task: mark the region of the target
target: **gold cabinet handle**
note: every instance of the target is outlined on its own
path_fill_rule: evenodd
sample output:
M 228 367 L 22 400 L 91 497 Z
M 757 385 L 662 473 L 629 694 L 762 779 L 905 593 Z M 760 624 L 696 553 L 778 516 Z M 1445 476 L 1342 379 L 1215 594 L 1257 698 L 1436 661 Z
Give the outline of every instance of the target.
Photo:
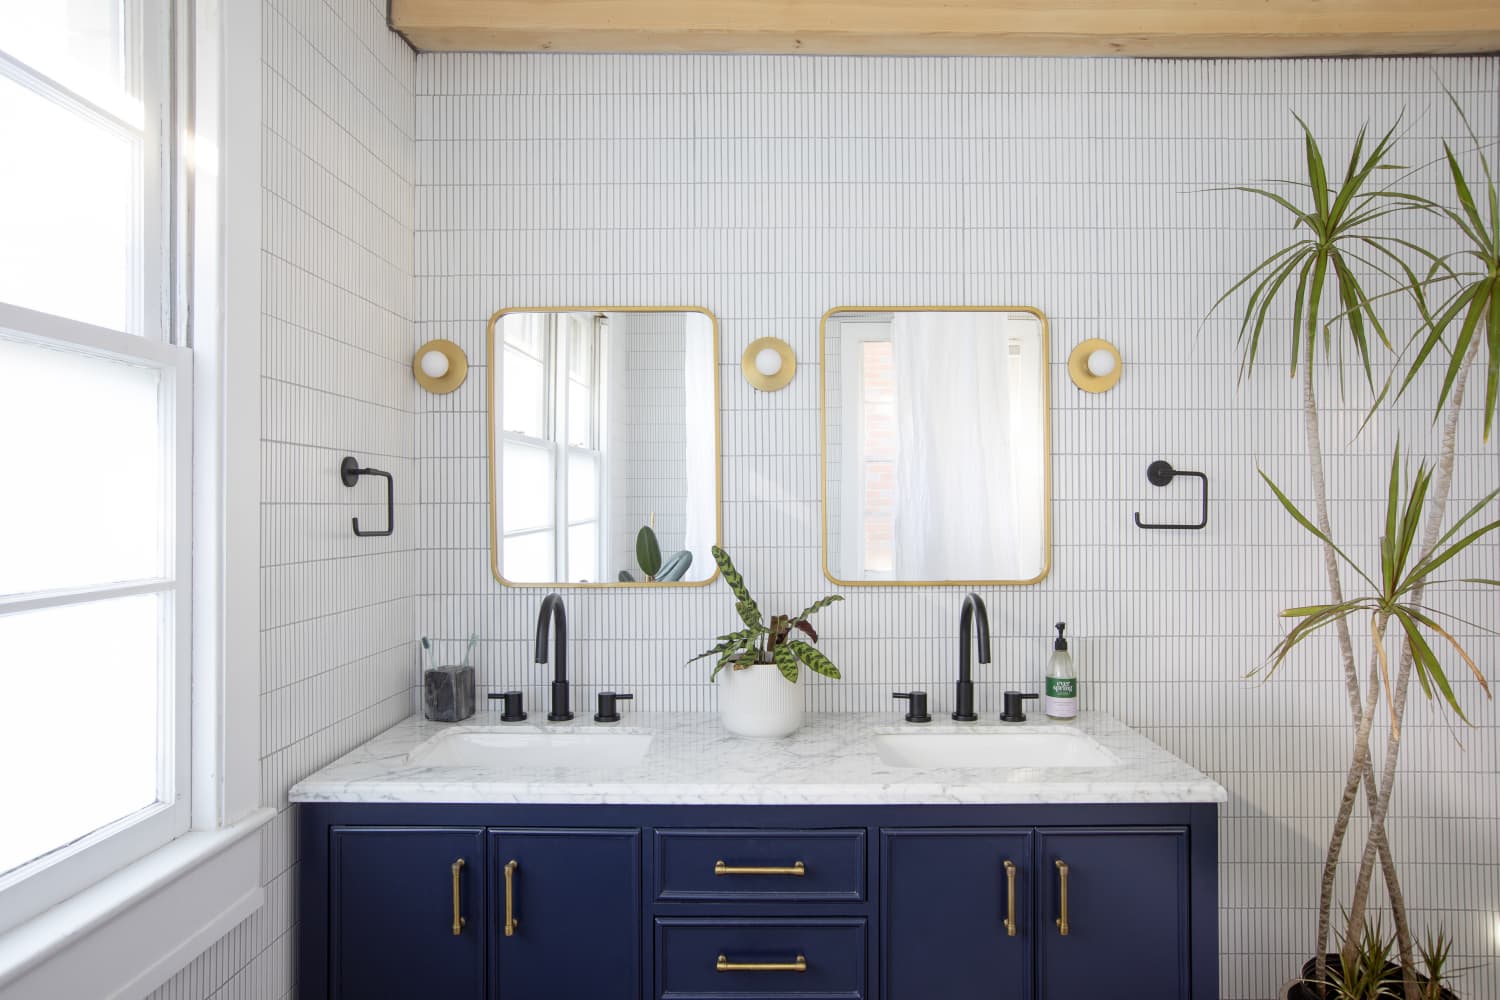
M 512 858 L 504 867 L 505 896 L 504 903 L 505 911 L 503 929 L 504 935 L 508 937 L 514 936 L 518 923 L 514 915 L 514 903 L 513 890 L 514 874 L 518 867 L 518 862 Z
M 1013 937 L 1017 935 L 1016 912 L 1016 888 L 1017 866 L 1008 858 L 1004 862 L 1007 884 L 1007 914 L 1005 924 L 1007 935 Z
M 465 863 L 464 859 L 460 858 L 453 862 L 451 866 L 452 884 L 452 934 L 457 937 L 461 934 L 466 922 L 461 915 L 461 899 L 460 876 Z
M 1069 867 L 1062 859 L 1056 859 L 1055 863 L 1059 876 L 1060 906 L 1060 914 L 1055 921 L 1061 936 L 1067 936 L 1069 932 L 1068 911 L 1068 885 Z
M 757 972 L 790 972 L 805 973 L 807 969 L 807 961 L 804 955 L 797 955 L 794 961 L 789 963 L 740 963 L 732 962 L 723 954 L 717 955 L 716 971 L 721 973 L 742 971 Z
M 780 875 L 802 877 L 806 875 L 806 868 L 804 862 L 799 860 L 794 862 L 791 866 L 763 866 L 759 867 L 731 866 L 722 860 L 717 860 L 713 869 L 715 876 L 740 875 Z

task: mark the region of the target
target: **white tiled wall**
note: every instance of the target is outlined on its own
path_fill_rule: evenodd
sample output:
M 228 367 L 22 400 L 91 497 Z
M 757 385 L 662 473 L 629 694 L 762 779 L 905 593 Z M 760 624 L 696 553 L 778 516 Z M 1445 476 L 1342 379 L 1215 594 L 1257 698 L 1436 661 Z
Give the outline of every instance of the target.
M 1221 780 L 1232 794 L 1221 821 L 1223 996 L 1267 997 L 1310 951 L 1318 867 L 1347 742 L 1343 689 L 1324 646 L 1264 687 L 1245 680 L 1279 635 L 1275 611 L 1320 593 L 1321 563 L 1255 475 L 1258 462 L 1298 496 L 1307 492 L 1297 388 L 1274 363 L 1239 386 L 1232 321 L 1201 322 L 1227 281 L 1282 239 L 1281 222 L 1249 199 L 1203 188 L 1298 172 L 1295 110 L 1343 156 L 1359 121 L 1387 127 L 1402 112 L 1411 164 L 1438 153 L 1431 137 L 1463 134 L 1440 88 L 1459 93 L 1486 139 L 1497 132 L 1497 59 L 1258 62 L 479 55 L 422 55 L 417 65 L 416 337 L 452 337 L 476 366 L 457 394 L 418 400 L 420 628 L 455 639 L 480 630 L 482 690 L 521 687 L 540 705 L 547 676 L 528 648 L 543 589 L 503 590 L 488 575 L 485 505 L 484 321 L 497 308 L 578 304 L 701 305 L 719 316 L 724 458 L 724 540 L 764 604 L 791 611 L 830 588 L 820 571 L 817 320 L 832 305 L 1026 304 L 1051 317 L 1054 571 L 1040 587 L 984 590 L 996 636 L 996 663 L 978 669 L 980 708 L 996 713 L 1002 688 L 1037 687 L 1055 620 L 1070 622 L 1087 706 L 1110 711 Z M 1419 927 L 1440 920 L 1458 937 L 1467 996 L 1499 995 L 1500 842 L 1495 709 L 1465 685 L 1477 729 L 1460 733 L 1465 750 L 1425 706 L 1412 712 L 1394 837 Z M 567 594 L 575 691 L 582 704 L 600 687 L 636 692 L 635 710 L 711 709 L 705 668 L 682 664 L 736 619 L 719 583 L 703 591 L 574 591 Z M 840 684 L 811 679 L 810 708 L 893 711 L 890 691 L 926 687 L 941 711 L 953 696 L 957 591 L 862 589 L 820 617 L 826 647 L 848 678 Z M 1391 438 L 1400 429 L 1409 448 L 1433 440 L 1424 414 L 1402 413 L 1353 438 L 1368 396 L 1353 381 L 1343 404 L 1331 378 L 1322 387 L 1333 490 L 1348 501 L 1379 496 Z M 1091 335 L 1116 341 L 1127 362 L 1121 386 L 1103 397 L 1078 392 L 1065 377 L 1066 352 Z M 1192 483 L 1157 491 L 1143 473 L 1156 457 L 1211 476 L 1213 503 L 1205 532 L 1141 532 L 1131 521 L 1193 518 Z M 801 360 L 797 380 L 778 395 L 751 391 L 737 371 L 744 346 L 766 334 L 790 341 Z M 1496 482 L 1496 460 L 1467 427 L 1456 495 L 1474 497 Z M 1359 503 L 1340 502 L 1334 514 L 1347 532 L 1369 524 Z M 1493 598 L 1470 597 L 1454 609 L 1493 622 Z M 1496 644 L 1475 643 L 1492 665 Z
M 262 489 L 262 797 L 280 811 L 264 836 L 263 865 L 268 905 L 209 949 L 153 995 L 161 1000 L 244 997 L 276 999 L 294 992 L 296 848 L 293 811 L 285 799 L 291 785 L 411 712 L 415 671 L 416 602 L 414 381 L 410 372 L 413 309 L 414 55 L 385 25 L 383 0 L 267 0 L 263 9 L 263 124 Z M 346 490 L 336 472 L 345 454 L 395 475 L 396 531 L 390 538 L 352 536 L 350 518 L 357 515 L 364 530 L 385 525 L 383 484 L 371 477 Z
M 526 649 L 543 589 L 503 590 L 489 576 L 485 509 L 484 320 L 501 306 L 701 304 L 721 319 L 724 539 L 764 602 L 785 609 L 829 589 L 819 570 L 817 318 L 833 304 L 1029 304 L 1052 318 L 1054 572 L 1037 588 L 984 590 L 996 636 L 996 663 L 979 669 L 980 707 L 992 715 L 1003 688 L 1037 684 L 1053 620 L 1071 623 L 1088 706 L 1112 712 L 1224 782 L 1232 794 L 1220 828 L 1224 997 L 1266 997 L 1308 949 L 1317 866 L 1345 745 L 1343 692 L 1319 649 L 1264 687 L 1244 679 L 1278 635 L 1274 611 L 1319 591 L 1320 565 L 1254 475 L 1259 462 L 1296 494 L 1306 493 L 1296 389 L 1272 366 L 1238 386 L 1231 324 L 1200 321 L 1216 295 L 1278 223 L 1245 198 L 1200 192 L 1212 184 L 1295 173 L 1294 109 L 1321 134 L 1346 139 L 1352 122 L 1390 123 L 1404 107 L 1414 163 L 1432 156 L 1431 136 L 1459 134 L 1440 87 L 1460 94 L 1487 140 L 1497 132 L 1497 59 L 1251 62 L 466 55 L 416 57 L 384 28 L 381 0 L 267 0 L 265 7 L 264 797 L 281 809 L 264 852 L 270 903 L 158 991 L 160 1000 L 285 996 L 293 992 L 295 851 L 287 787 L 411 710 L 415 634 L 457 641 L 479 629 L 483 691 L 519 685 L 539 705 L 546 675 Z M 1458 937 L 1467 997 L 1499 995 L 1500 854 L 1495 709 L 1462 685 L 1477 728 L 1452 735 L 1425 706 L 1414 708 L 1393 835 L 1419 925 L 1439 919 Z M 579 703 L 603 686 L 636 692 L 635 709 L 710 709 L 706 671 L 681 665 L 734 619 L 722 583 L 702 590 L 570 592 L 568 604 Z M 883 711 L 893 689 L 927 687 L 941 710 L 951 696 L 958 592 L 883 588 L 852 592 L 819 623 L 846 682 L 811 681 L 810 708 Z M 1404 413 L 1355 439 L 1365 397 L 1324 383 L 1334 493 L 1363 500 L 1379 493 L 1382 456 L 1399 428 L 1409 445 L 1431 439 L 1421 414 Z M 1144 466 L 1158 456 L 1211 475 L 1214 502 L 1205 532 L 1139 532 L 1130 519 L 1189 517 L 1194 504 L 1145 485 Z M 1118 342 L 1128 365 L 1119 389 L 1100 398 L 1075 391 L 1062 368 L 1070 345 L 1095 334 Z M 415 344 L 440 335 L 460 342 L 475 367 L 453 396 L 418 394 L 406 369 Z M 793 385 L 774 396 L 751 391 L 737 373 L 743 346 L 765 334 L 789 340 L 803 364 Z M 397 535 L 355 540 L 346 520 L 381 521 L 377 483 L 345 491 L 333 473 L 344 453 L 397 474 Z M 1496 458 L 1466 434 L 1456 495 L 1474 497 L 1496 481 Z M 1453 609 L 1472 620 L 1493 621 L 1493 603 L 1471 597 Z M 1338 504 L 1340 524 L 1368 521 L 1358 504 Z M 1495 662 L 1495 643 L 1477 641 L 1482 663 Z

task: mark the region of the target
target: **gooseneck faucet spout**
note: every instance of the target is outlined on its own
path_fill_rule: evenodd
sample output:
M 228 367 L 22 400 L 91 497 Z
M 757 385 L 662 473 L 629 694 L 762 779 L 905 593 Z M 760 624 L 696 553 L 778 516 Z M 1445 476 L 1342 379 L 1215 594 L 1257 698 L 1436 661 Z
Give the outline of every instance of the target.
M 971 592 L 964 598 L 960 615 L 959 675 L 956 691 L 956 706 L 952 716 L 955 721 L 976 721 L 978 717 L 974 710 L 974 697 L 970 658 L 971 632 L 977 621 L 977 637 L 978 659 L 981 664 L 991 663 L 990 642 L 990 630 L 986 607 L 979 595 Z
M 551 687 L 551 703 L 547 717 L 549 721 L 558 722 L 574 719 L 569 703 L 569 686 L 567 678 L 567 630 L 565 609 L 561 596 L 555 593 L 547 595 L 542 604 L 536 634 L 535 662 L 541 664 L 548 663 L 548 652 L 549 630 L 554 634 L 554 677 Z

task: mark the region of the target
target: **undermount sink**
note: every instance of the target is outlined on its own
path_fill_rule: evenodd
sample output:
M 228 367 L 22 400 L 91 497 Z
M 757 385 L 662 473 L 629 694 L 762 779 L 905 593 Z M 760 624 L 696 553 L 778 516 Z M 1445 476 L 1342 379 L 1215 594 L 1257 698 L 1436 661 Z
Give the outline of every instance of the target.
M 883 734 L 873 737 L 877 753 L 885 764 L 896 767 L 1084 768 L 1118 766 L 1119 759 L 1091 737 L 1079 732 L 1063 730 L 1019 731 L 940 732 L 908 732 Z
M 645 754 L 653 738 L 651 734 L 623 732 L 555 732 L 535 730 L 493 730 L 469 729 L 441 733 L 417 747 L 408 756 L 408 763 L 428 766 L 622 768 L 637 763 Z

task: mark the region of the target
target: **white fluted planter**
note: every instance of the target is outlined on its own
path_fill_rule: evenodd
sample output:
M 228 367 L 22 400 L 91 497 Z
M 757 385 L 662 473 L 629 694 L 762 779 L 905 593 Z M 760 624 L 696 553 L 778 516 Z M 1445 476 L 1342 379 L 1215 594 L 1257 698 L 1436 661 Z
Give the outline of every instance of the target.
M 761 738 L 777 738 L 789 736 L 801 726 L 804 708 L 804 690 L 800 682 L 788 682 L 775 664 L 757 664 L 741 670 L 726 667 L 717 677 L 720 717 L 725 728 L 734 735 Z

